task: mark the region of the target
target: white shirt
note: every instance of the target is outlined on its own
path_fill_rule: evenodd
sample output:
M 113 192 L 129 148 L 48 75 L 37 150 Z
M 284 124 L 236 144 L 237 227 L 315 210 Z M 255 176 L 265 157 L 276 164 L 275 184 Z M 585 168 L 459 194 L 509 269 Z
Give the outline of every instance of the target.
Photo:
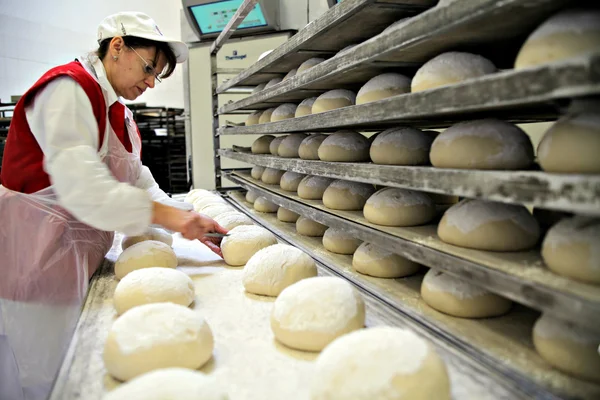
M 117 181 L 108 168 L 101 160 L 97 153 L 99 146 L 98 125 L 89 99 L 82 87 L 69 77 L 60 77 L 53 80 L 37 93 L 34 100 L 26 109 L 26 117 L 32 132 L 44 155 L 44 170 L 48 174 L 60 204 L 79 220 L 95 228 L 107 231 L 119 231 L 129 235 L 141 234 L 148 229 L 152 219 L 152 200 L 181 208 L 189 208 L 183 203 L 172 200 L 159 188 L 147 167 L 143 167 L 140 177 L 134 186 Z M 106 73 L 101 62 L 95 62 L 93 66 L 109 106 L 120 99 L 106 78 Z

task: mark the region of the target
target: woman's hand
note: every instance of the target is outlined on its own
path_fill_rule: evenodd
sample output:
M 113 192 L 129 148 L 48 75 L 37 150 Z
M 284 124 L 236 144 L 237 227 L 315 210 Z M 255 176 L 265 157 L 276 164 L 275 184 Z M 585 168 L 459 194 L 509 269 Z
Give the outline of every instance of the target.
M 152 223 L 160 225 L 172 231 L 180 232 L 184 238 L 191 240 L 198 239 L 213 251 L 220 256 L 222 255 L 219 245 L 222 238 L 210 238 L 203 236 L 207 233 L 214 232 L 226 234 L 228 231 L 212 219 L 204 215 L 191 211 L 185 211 L 155 202 L 153 204 L 153 218 Z

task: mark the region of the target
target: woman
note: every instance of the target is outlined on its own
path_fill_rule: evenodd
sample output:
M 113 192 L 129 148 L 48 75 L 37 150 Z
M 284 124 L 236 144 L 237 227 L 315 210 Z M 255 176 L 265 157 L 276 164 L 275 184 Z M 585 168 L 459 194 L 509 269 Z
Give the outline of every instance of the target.
M 164 37 L 153 20 L 143 13 L 119 13 L 106 18 L 98 29 L 99 51 L 79 60 L 50 70 L 38 80 L 17 104 L 6 143 L 0 179 L 0 336 L 0 399 L 43 399 L 47 397 L 78 316 L 89 278 L 100 264 L 113 242 L 113 230 L 130 235 L 141 234 L 152 224 L 160 225 L 189 239 L 198 239 L 220 255 L 218 244 L 204 237 L 205 232 L 227 232 L 211 219 L 189 210 L 184 203 L 173 201 L 159 189 L 150 172 L 140 161 L 141 140 L 131 114 L 119 98 L 134 100 L 146 90 L 171 75 L 176 65 L 187 60 L 188 50 L 184 43 Z

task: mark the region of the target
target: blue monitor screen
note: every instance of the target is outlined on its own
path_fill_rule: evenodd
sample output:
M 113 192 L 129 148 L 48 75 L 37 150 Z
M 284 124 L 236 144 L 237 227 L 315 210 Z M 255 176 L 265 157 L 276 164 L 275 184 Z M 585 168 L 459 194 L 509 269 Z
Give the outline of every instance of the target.
M 192 6 L 190 9 L 202 33 L 205 34 L 221 32 L 233 16 L 239 7 L 243 2 L 243 0 L 225 0 L 207 4 Z M 260 6 L 260 4 L 256 4 L 237 29 L 252 28 L 252 27 L 267 26 L 267 22 Z

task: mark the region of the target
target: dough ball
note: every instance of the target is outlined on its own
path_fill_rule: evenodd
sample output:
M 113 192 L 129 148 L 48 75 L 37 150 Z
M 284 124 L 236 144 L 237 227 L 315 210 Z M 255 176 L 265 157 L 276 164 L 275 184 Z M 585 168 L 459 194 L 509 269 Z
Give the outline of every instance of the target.
M 438 87 L 457 83 L 496 72 L 497 70 L 493 63 L 487 59 L 481 56 L 469 53 L 461 52 L 446 52 L 435 57 L 427 62 L 418 70 L 413 78 L 411 85 L 411 92 L 417 92 L 432 89 Z
M 281 77 L 277 77 L 268 81 L 265 86 L 265 89 L 267 89 L 280 83 L 284 79 Z
M 190 277 L 184 273 L 175 269 L 156 267 L 152 267 L 133 271 L 126 276 L 118 283 L 114 292 L 113 302 L 116 310 L 119 315 L 134 307 L 146 304 L 167 302 L 177 304 L 184 306 L 188 306 L 194 301 L 195 295 L 195 287 Z
M 249 115 L 248 116 L 245 122 L 245 126 L 250 126 L 259 124 L 260 118 L 263 112 L 262 110 L 260 111 L 256 111 L 252 113 Z
M 146 373 L 137 377 L 126 383 L 122 384 L 104 396 L 102 400 L 163 400 L 167 399 L 188 400 L 227 400 L 228 396 L 225 389 L 218 384 L 215 378 L 204 374 L 200 372 L 182 368 L 165 368 Z
M 356 105 L 365 104 L 401 94 L 410 92 L 411 80 L 403 75 L 395 73 L 384 73 L 369 80 L 366 84 L 362 86 L 357 95 L 356 100 Z
M 115 277 L 120 280 L 133 271 L 140 269 L 153 267 L 174 268 L 177 266 L 177 256 L 169 245 L 158 241 L 148 240 L 132 245 L 121 253 L 117 259 L 114 267 Z
M 341 337 L 325 349 L 317 358 L 311 390 L 311 400 L 345 400 L 349 399 L 362 400 L 376 399 L 451 400 L 450 382 L 444 362 L 429 343 L 407 329 L 391 327 L 374 327 L 356 331 Z
M 520 50 L 515 62 L 515 69 L 521 69 L 564 60 L 597 51 L 600 46 L 600 11 L 596 9 L 577 8 L 564 10 L 552 16 L 539 26 L 528 38 Z
M 362 210 L 367 200 L 375 191 L 373 185 L 363 183 L 341 180 L 335 180 L 328 186 L 323 194 L 323 202 L 325 207 L 336 210 L 344 210 L 349 211 Z
M 246 291 L 255 294 L 277 297 L 283 289 L 303 279 L 316 276 L 317 272 L 316 264 L 311 257 L 302 251 L 292 246 L 284 244 L 276 244 L 262 249 L 252 256 L 244 268 L 242 281 Z
M 466 199 L 448 209 L 442 218 L 438 226 L 438 235 L 442 241 L 457 246 L 481 250 L 498 251 L 518 251 L 530 249 L 535 246 L 538 241 L 540 233 L 538 223 L 525 207 L 518 205 L 512 205 L 488 201 Z
M 265 82 L 258 85 L 252 90 L 252 94 L 255 94 L 260 92 L 265 89 L 266 85 L 266 82 Z
M 370 144 L 368 139 L 356 131 L 342 130 L 328 136 L 318 148 L 318 155 L 320 160 L 335 162 L 351 162 L 370 161 L 369 152 Z
M 284 81 L 295 76 L 297 73 L 298 69 L 296 68 L 295 68 L 291 70 L 284 76 L 283 81 Z
M 317 176 L 311 176 L 309 175 L 302 179 L 298 187 L 297 192 L 299 197 L 303 199 L 310 200 L 321 200 L 325 191 L 329 185 L 333 182 L 333 179 L 325 177 Z
M 297 75 L 302 73 L 320 63 L 326 60 L 324 58 L 320 58 L 314 57 L 316 58 L 311 58 L 303 62 L 297 69 Z
M 533 329 L 533 340 L 536 350 L 542 358 L 554 367 L 568 374 L 584 379 L 600 383 L 600 359 L 597 350 L 600 339 L 600 333 L 572 323 L 555 318 L 547 314 L 543 314 L 536 322 Z
M 271 122 L 271 118 L 273 111 L 274 113 L 275 108 L 270 108 L 265 110 L 264 110 L 260 116 L 259 120 L 259 124 L 263 124 Z
M 259 194 L 256 192 L 252 190 L 249 190 L 246 194 L 245 199 L 246 197 L 246 201 L 252 204 L 254 204 L 255 200 L 259 197 Z
M 279 106 L 274 110 L 271 116 L 271 122 L 274 122 L 292 118 L 294 118 L 297 106 L 291 103 L 287 103 Z
M 278 154 L 278 150 L 279 146 L 283 140 L 284 140 L 287 135 L 277 137 L 271 142 L 270 149 L 271 154 L 277 156 Z
M 281 178 L 285 172 L 286 171 L 270 168 L 266 168 L 262 175 L 261 179 L 263 183 L 274 185 L 279 185 Z
M 210 205 L 200 210 L 200 214 L 201 213 L 213 219 L 222 214 L 227 213 L 233 211 L 237 211 L 233 207 L 227 204 L 213 204 L 215 205 Z
M 265 213 L 276 213 L 279 207 L 278 205 L 268 200 L 264 197 L 258 197 L 254 203 L 254 209 L 257 211 Z
M 259 180 L 262 178 L 262 175 L 266 168 L 262 166 L 253 166 L 251 170 L 251 174 L 252 178 Z
M 432 142 L 431 137 L 417 129 L 408 127 L 401 127 L 399 128 L 392 128 L 382 132 L 373 140 L 370 149 L 370 158 L 375 164 L 394 165 L 424 165 L 429 164 L 429 154 Z
M 360 245 L 363 242 L 342 230 L 334 228 L 328 228 L 325 232 L 323 236 L 322 242 L 325 249 L 331 252 L 338 254 L 352 255 Z
M 173 240 L 172 235 L 162 229 L 150 227 L 144 234 L 136 236 L 124 236 L 121 245 L 122 249 L 124 250 L 130 247 L 135 244 L 145 241 L 149 240 L 153 240 L 161 242 L 166 244 L 172 247 Z
M 251 152 L 254 154 L 269 154 L 270 152 L 269 148 L 271 141 L 275 139 L 275 137 L 271 135 L 263 135 L 255 140 L 252 144 L 251 148 Z
M 350 90 L 342 89 L 334 89 L 336 90 L 331 90 L 320 95 L 314 103 L 311 110 L 312 115 L 332 110 L 354 105 L 356 98 L 356 94 Z
M 271 50 L 268 50 L 260 54 L 257 61 L 259 61 L 264 58 L 271 53 L 274 49 L 269 49 Z
M 573 173 L 600 174 L 600 114 L 587 112 L 561 118 L 546 132 L 538 147 L 538 161 L 544 171 L 558 173 Z
M 228 204 L 227 203 L 222 197 L 215 195 L 211 196 L 209 196 L 196 199 L 194 203 L 193 202 L 194 210 L 197 212 L 210 205 L 224 204 Z
M 432 145 L 430 155 L 432 165 L 439 168 L 476 169 L 526 169 L 532 164 L 534 156 L 533 146 L 527 134 L 514 124 L 495 119 L 483 119 L 455 124 L 437 136 Z
M 299 147 L 298 152 L 299 157 L 306 160 L 319 160 L 318 149 L 323 141 L 327 138 L 327 135 L 321 134 L 313 134 L 306 137 L 302 142 Z
M 328 227 L 317 222 L 309 219 L 305 217 L 300 216 L 296 222 L 296 229 L 297 233 L 305 236 L 314 237 L 319 237 L 323 236 Z
M 296 107 L 295 118 L 313 114 L 312 113 L 312 107 L 317 98 L 318 97 L 313 97 L 305 99 Z
M 212 196 L 214 194 L 213 193 L 207 190 L 203 189 L 193 189 L 186 196 L 185 195 L 184 202 L 191 204 L 193 204 L 196 199 L 208 196 Z
M 365 320 L 365 307 L 362 298 L 357 290 L 348 282 L 342 278 L 332 277 L 314 277 L 302 280 L 284 289 L 277 298 L 273 306 L 271 317 L 271 327 L 277 340 L 289 347 L 296 349 L 310 351 L 320 351 L 331 342 L 340 336 L 363 327 Z
M 352 263 L 355 270 L 362 274 L 380 278 L 399 278 L 411 275 L 415 273 L 420 269 L 420 265 L 397 254 L 371 243 L 363 242 L 354 253 Z
M 280 157 L 291 158 L 298 158 L 299 147 L 302 142 L 307 136 L 306 134 L 299 133 L 297 134 L 291 134 L 285 137 L 280 144 L 278 148 L 278 154 Z
M 436 211 L 434 203 L 429 196 L 422 192 L 389 187 L 378 191 L 369 198 L 366 203 L 363 210 L 366 220 L 374 224 L 386 226 L 413 226 L 426 224 L 432 220 L 435 216 Z
M 296 192 L 300 183 L 306 176 L 305 174 L 302 174 L 291 171 L 286 171 L 282 176 L 280 181 L 280 185 L 281 189 L 287 191 L 292 192 Z
M 469 318 L 482 318 L 493 317 L 505 314 L 510 310 L 512 303 L 511 301 L 470 283 L 460 279 L 439 270 L 431 269 L 426 273 L 422 282 L 421 291 L 422 299 L 432 308 L 443 313 L 458 317 Z
M 277 217 L 279 221 L 285 222 L 294 223 L 298 220 L 299 216 L 300 215 L 290 210 L 286 209 L 280 206 L 277 212 Z
M 122 381 L 126 381 L 144 373 L 162 368 L 177 367 L 193 369 L 198 369 L 211 358 L 214 344 L 211 329 L 200 313 L 183 306 L 170 303 L 155 303 L 135 307 L 125 313 L 114 322 L 108 334 L 104 348 L 104 364 L 109 374 Z
M 549 230 L 542 244 L 542 256 L 548 268 L 558 274 L 578 280 L 595 284 L 600 284 L 600 219 L 580 216 L 564 219 L 559 222 Z
M 448 205 L 455 204 L 459 201 L 459 197 L 457 196 L 449 195 L 434 193 L 427 193 L 430 198 L 432 199 L 435 204 L 440 205 Z
M 225 262 L 231 266 L 243 266 L 255 253 L 261 249 L 277 243 L 277 239 L 271 232 L 264 228 L 256 225 L 240 225 L 229 231 L 229 235 L 223 238 L 221 244 L 221 248 Z
M 237 226 L 244 225 L 253 225 L 253 221 L 249 217 L 242 213 L 237 211 L 232 211 L 217 215 L 214 219 L 219 225 L 228 230 L 230 230 Z

